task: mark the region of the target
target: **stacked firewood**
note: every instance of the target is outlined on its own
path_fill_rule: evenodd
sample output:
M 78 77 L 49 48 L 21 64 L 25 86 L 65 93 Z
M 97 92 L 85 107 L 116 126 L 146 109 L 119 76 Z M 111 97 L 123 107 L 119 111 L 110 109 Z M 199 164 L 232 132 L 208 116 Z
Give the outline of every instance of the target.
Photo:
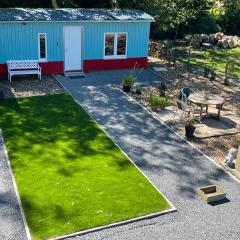
M 155 41 L 150 41 L 149 43 L 149 47 L 148 52 L 149 50 L 149 56 L 153 57 L 158 58 L 159 54 L 159 43 Z

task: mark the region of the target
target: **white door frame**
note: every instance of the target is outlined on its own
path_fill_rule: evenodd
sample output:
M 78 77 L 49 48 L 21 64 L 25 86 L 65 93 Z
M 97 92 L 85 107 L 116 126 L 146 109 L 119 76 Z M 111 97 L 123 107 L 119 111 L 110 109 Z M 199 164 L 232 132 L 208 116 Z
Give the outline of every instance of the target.
M 84 46 L 83 40 L 84 38 L 83 37 L 84 27 L 82 26 L 73 26 L 69 25 L 71 26 L 64 26 L 63 29 L 63 47 L 64 63 L 64 71 L 68 71 L 70 70 L 66 70 L 65 67 L 66 52 L 65 49 L 65 32 L 66 28 L 80 28 L 81 32 L 81 69 L 80 69 L 82 72 L 83 68 L 83 44 Z

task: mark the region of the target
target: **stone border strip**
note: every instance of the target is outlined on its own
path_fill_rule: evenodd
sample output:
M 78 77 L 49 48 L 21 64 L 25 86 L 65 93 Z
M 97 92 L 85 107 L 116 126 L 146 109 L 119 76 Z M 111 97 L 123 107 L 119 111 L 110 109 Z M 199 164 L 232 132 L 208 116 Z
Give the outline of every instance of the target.
M 239 183 L 240 183 L 240 180 L 233 175 L 227 170 L 225 169 L 219 164 L 215 161 L 209 156 L 207 155 L 193 144 L 190 142 L 184 137 L 180 134 L 173 128 L 168 125 L 164 122 L 156 115 L 152 112 L 147 109 L 147 108 L 143 106 L 133 98 L 127 94 L 118 86 L 116 86 L 116 90 L 117 89 L 120 91 L 132 101 L 134 102 L 147 112 L 150 115 L 155 119 L 157 120 L 163 125 L 173 132 L 183 140 L 189 144 L 192 147 L 200 153 L 209 160 L 215 164 L 218 168 L 222 169 L 231 177 L 236 181 Z
M 162 215 L 177 211 L 177 209 L 169 200 L 166 196 L 164 196 L 156 186 L 142 171 L 133 161 L 130 157 L 127 156 L 127 155 L 118 144 L 114 142 L 112 138 L 109 135 L 96 121 L 87 111 L 74 97 L 63 84 L 59 81 L 58 80 L 55 75 L 53 75 L 54 77 L 66 91 L 80 107 L 84 109 L 89 116 L 101 129 L 108 137 L 120 150 L 129 160 L 138 170 L 149 182 L 165 199 L 170 206 L 170 209 L 163 211 L 139 217 L 126 220 L 114 223 L 101 226 L 77 232 L 56 237 L 51 238 L 50 240 L 61 240 L 66 238 L 78 236 L 87 234 L 91 233 L 105 229 L 120 226 L 139 221 L 156 217 Z
M 16 182 L 14 176 L 11 166 L 11 164 L 9 160 L 8 153 L 5 145 L 4 140 L 2 133 L 2 130 L 0 130 L 0 138 L 2 142 L 3 148 L 4 154 L 5 152 L 5 157 L 7 161 L 7 163 L 11 177 L 13 184 L 15 192 L 17 197 L 17 201 L 19 206 L 22 217 L 23 222 L 26 233 L 28 240 L 31 240 L 31 236 L 30 231 L 27 224 L 26 217 L 24 213 L 23 207 L 22 204 L 19 193 Z
M 156 213 L 147 215 L 141 217 L 133 218 L 131 219 L 118 222 L 93 228 L 86 230 L 81 231 L 72 233 L 57 237 L 52 238 L 49 240 L 61 240 L 72 237 L 81 236 L 83 235 L 92 233 L 106 229 L 107 229 L 124 225 L 131 223 L 136 222 L 143 220 L 149 219 L 163 215 L 173 212 L 176 212 L 177 210 L 175 207 L 171 208 L 171 209 Z M 162 193 L 161 195 L 163 195 Z

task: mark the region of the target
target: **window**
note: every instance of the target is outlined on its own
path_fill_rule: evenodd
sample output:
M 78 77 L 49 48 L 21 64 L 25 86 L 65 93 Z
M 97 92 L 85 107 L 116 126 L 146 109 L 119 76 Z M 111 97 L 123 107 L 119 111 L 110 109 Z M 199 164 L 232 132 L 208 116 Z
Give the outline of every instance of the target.
M 39 56 L 39 60 L 42 61 L 46 61 L 47 59 L 47 44 L 46 33 L 39 33 L 38 36 L 38 40 Z
M 104 56 L 105 60 L 107 58 L 111 59 L 114 58 L 126 58 L 127 42 L 127 33 L 105 33 L 105 45 Z

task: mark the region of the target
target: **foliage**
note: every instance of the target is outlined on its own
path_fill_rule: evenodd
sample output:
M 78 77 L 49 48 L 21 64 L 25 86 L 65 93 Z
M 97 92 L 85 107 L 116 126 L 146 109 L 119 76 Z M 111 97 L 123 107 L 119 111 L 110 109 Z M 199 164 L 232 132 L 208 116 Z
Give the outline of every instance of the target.
M 224 14 L 222 17 L 222 26 L 225 33 L 232 35 L 239 35 L 240 37 L 240 0 L 222 0 L 222 2 L 224 10 Z
M 33 239 L 47 239 L 51 237 L 111 223 L 161 211 L 170 207 L 163 197 L 135 167 L 90 117 L 68 94 L 5 100 L 0 105 L 0 123 L 5 143 L 9 153 L 10 161 L 14 174 L 27 220 Z
M 191 120 L 187 120 L 185 124 L 185 127 L 188 128 L 194 128 L 195 120 L 193 119 L 189 119 Z
M 207 14 L 203 16 L 200 16 L 192 21 L 190 21 L 189 25 L 185 28 L 187 32 L 191 33 L 192 34 L 208 34 L 215 33 L 221 31 L 221 29 L 216 19 L 210 14 Z
M 176 29 L 176 36 L 177 38 L 178 31 L 180 24 L 188 25 L 189 21 L 198 17 L 202 14 L 206 12 L 211 6 L 213 0 L 147 0 L 139 2 L 139 7 L 143 9 L 154 16 L 156 20 L 158 26 L 158 30 L 165 31 L 171 29 Z
M 123 85 L 126 86 L 132 87 L 134 84 L 136 80 L 136 76 L 135 78 L 134 76 L 130 74 L 128 75 L 123 77 Z
M 156 95 L 151 93 L 149 98 L 148 100 L 151 106 L 158 106 L 165 107 L 170 106 L 170 100 L 168 98 L 159 96 L 160 95 Z

